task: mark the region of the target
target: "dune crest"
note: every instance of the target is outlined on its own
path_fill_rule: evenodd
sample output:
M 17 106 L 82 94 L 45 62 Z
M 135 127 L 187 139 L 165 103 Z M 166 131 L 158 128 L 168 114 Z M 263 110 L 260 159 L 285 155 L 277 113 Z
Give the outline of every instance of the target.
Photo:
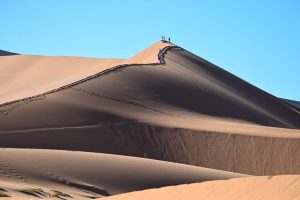
M 158 41 L 144 50 L 130 58 L 124 61 L 123 64 L 143 64 L 158 63 L 158 56 L 159 50 L 161 50 L 166 47 L 171 46 L 174 44 L 166 42 Z
M 126 64 L 145 63 L 143 64 L 157 63 L 158 61 L 157 55 L 159 50 L 171 44 L 159 41 L 138 54 L 127 60 L 121 59 L 91 58 L 64 56 L 46 56 L 24 55 L 16 55 L 12 53 L 3 51 L 0 57 L 0 74 L 2 74 L 0 78 L 0 104 L 44 93 L 72 83 L 93 75 L 97 73 L 119 65 Z

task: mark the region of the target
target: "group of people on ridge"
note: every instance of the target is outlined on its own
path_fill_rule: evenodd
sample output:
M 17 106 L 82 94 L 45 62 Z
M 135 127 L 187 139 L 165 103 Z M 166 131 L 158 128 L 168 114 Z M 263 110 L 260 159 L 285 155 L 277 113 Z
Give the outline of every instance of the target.
M 168 41 L 166 39 L 164 35 L 162 35 L 162 37 L 161 41 L 163 42 L 169 42 L 170 43 L 171 42 L 171 38 L 169 37 L 168 36 Z

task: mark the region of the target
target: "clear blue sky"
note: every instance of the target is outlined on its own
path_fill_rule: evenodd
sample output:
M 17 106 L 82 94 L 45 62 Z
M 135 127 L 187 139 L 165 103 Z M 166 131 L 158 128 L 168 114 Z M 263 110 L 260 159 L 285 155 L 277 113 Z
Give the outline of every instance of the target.
M 128 58 L 158 40 L 164 34 L 171 37 L 172 41 L 182 47 L 210 61 L 274 95 L 300 101 L 300 1 L 259 1 L 229 1 L 172 0 L 166 1 L 153 0 L 149 1 L 137 0 L 25 0 L 0 0 L 0 49 L 26 54 L 55 55 L 69 55 L 93 57 L 107 57 Z

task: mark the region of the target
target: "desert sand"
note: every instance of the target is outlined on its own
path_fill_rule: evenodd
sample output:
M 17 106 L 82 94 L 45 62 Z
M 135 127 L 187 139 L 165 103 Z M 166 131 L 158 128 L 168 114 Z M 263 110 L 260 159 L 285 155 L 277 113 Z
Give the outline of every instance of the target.
M 0 56 L 0 73 L 1 74 L 0 85 L 1 94 L 0 99 L 0 104 L 41 94 L 61 87 L 83 79 L 118 65 L 142 63 L 157 63 L 157 56 L 159 49 L 172 45 L 168 43 L 157 42 L 138 54 L 127 60 L 121 59 L 111 59 L 89 58 L 65 56 L 46 56 L 24 55 L 15 55 L 12 53 L 4 51 L 0 52 L 3 55 L 11 55 L 9 56 Z
M 123 64 L 147 64 L 158 63 L 158 56 L 159 50 L 163 50 L 165 48 L 171 46 L 175 46 L 171 43 L 158 41 L 152 45 L 138 53 L 132 57 L 124 61 Z
M 55 191 L 63 192 L 77 199 L 88 199 L 102 196 L 106 196 L 150 188 L 160 187 L 170 185 L 175 185 L 183 183 L 201 182 L 211 180 L 226 179 L 245 176 L 245 175 L 179 164 L 147 159 L 97 153 L 67 151 L 28 149 L 0 149 L 0 188 L 7 194 L 14 197 L 27 197 L 22 190 L 33 189 L 44 191 L 40 194 L 36 193 L 37 197 L 51 197 Z
M 153 200 L 161 199 L 166 200 L 179 200 L 183 199 L 188 200 L 251 200 L 272 200 L 294 200 L 299 199 L 300 193 L 300 175 L 287 175 L 283 176 L 273 176 L 241 178 L 236 178 L 228 180 L 208 181 L 208 182 L 174 186 L 166 187 L 158 189 L 153 189 L 125 194 L 118 195 L 111 197 L 103 198 L 106 200 Z
M 6 147 L 0 153 L 0 158 L 3 162 L 2 176 L 17 176 L 30 181 L 35 189 L 42 188 L 42 193 L 40 190 L 28 191 L 44 198 L 51 198 L 53 190 L 65 193 L 77 199 L 111 195 L 159 187 L 206 181 L 212 189 L 221 185 L 214 197 L 220 197 L 223 188 L 230 194 L 239 181 L 248 192 L 246 196 L 252 197 L 251 191 L 256 183 L 268 187 L 274 183 L 285 187 L 291 181 L 298 180 L 296 176 L 275 176 L 300 173 L 300 109 L 297 102 L 278 98 L 254 86 L 224 70 L 176 45 L 159 41 L 129 59 L 108 59 L 68 57 L 56 57 L 21 55 L 0 56 L 0 72 L 6 76 L 1 77 L 0 95 L 0 147 Z M 7 177 L 0 185 L 5 191 L 15 198 L 26 198 L 31 196 L 19 191 L 30 187 L 24 183 L 14 182 Z M 169 198 L 166 191 L 174 192 L 168 187 L 156 190 L 162 192 L 162 197 L 152 197 L 152 190 L 128 194 L 124 198 L 132 199 L 130 195 L 144 195 L 148 198 L 161 199 Z M 194 185 L 177 186 L 171 187 L 189 197 L 189 190 L 195 190 L 195 195 L 206 195 L 198 191 L 205 182 Z M 240 178 L 217 182 L 211 180 L 228 179 L 247 175 L 274 175 L 270 180 L 264 177 Z M 165 63 L 158 63 L 157 57 L 159 49 L 163 50 Z M 293 190 L 287 190 L 287 195 L 293 195 Z M 261 192 L 263 197 L 269 193 Z M 45 170 L 37 169 L 36 165 Z
M 94 74 L 98 72 L 114 66 L 122 62 L 122 59 L 107 59 L 87 58 L 75 57 L 53 56 L 44 56 L 22 55 L 15 55 L 11 56 L 0 56 L 0 72 L 1 76 L 0 83 L 0 88 L 1 92 L 0 97 L 0 104 L 6 102 L 28 97 L 55 89 Z
M 0 118 L 0 144 L 5 147 L 24 148 L 39 148 L 73 150 L 116 154 L 149 158 L 199 166 L 253 175 L 273 175 L 291 173 L 300 173 L 300 167 L 294 164 L 300 162 L 299 149 L 300 130 L 295 128 L 300 126 L 300 119 L 299 110 L 284 101 L 261 90 L 208 62 L 174 45 L 165 52 L 165 64 L 127 65 L 118 66 L 94 77 L 57 91 L 29 99 L 2 106 Z M 158 48 L 163 48 L 166 43 L 159 42 L 137 55 L 144 55 L 145 59 L 152 55 L 157 55 Z

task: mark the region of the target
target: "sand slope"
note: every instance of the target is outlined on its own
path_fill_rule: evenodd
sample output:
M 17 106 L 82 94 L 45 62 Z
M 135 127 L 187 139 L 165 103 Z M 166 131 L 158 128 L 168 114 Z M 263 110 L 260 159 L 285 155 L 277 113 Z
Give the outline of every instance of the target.
M 161 50 L 166 47 L 171 46 L 173 46 L 173 44 L 166 42 L 159 41 L 138 53 L 132 57 L 124 61 L 123 64 L 145 64 L 154 63 L 158 63 L 158 56 L 159 50 Z
M 21 192 L 27 189 L 42 189 L 42 194 L 37 196 L 46 198 L 55 191 L 63 192 L 77 199 L 89 199 L 89 197 L 98 197 L 145 189 L 185 183 L 200 182 L 210 180 L 226 179 L 245 176 L 244 175 L 209 169 L 159 161 L 153 160 L 105 154 L 64 151 L 29 149 L 0 149 L 0 187 L 7 194 L 14 197 L 31 197 Z
M 89 58 L 71 57 L 49 56 L 14 55 L 16 56 L 0 56 L 0 88 L 1 92 L 0 97 L 0 103 L 3 103 L 39 94 L 62 86 L 84 78 L 118 64 L 123 61 L 120 59 L 105 59 Z
M 106 200 L 175 200 L 179 200 L 183 199 L 188 200 L 238 200 L 278 200 L 295 200 L 300 199 L 300 176 L 298 175 L 290 176 L 292 175 L 283 175 L 285 176 L 262 177 L 236 178 L 224 181 L 211 181 L 186 185 L 173 186 L 157 189 L 153 189 L 125 194 L 104 198 Z
M 0 58 L 0 83 L 0 88 L 1 92 L 0 97 L 0 104 L 40 94 L 53 90 L 88 77 L 118 65 L 141 63 L 157 63 L 158 60 L 157 56 L 159 49 L 172 45 L 170 44 L 159 41 L 138 54 L 127 60 L 119 59 L 81 58 L 83 57 L 57 56 L 35 56 L 29 55 L 7 56 L 8 55 L 13 55 L 9 52 L 2 52 L 4 56 Z

